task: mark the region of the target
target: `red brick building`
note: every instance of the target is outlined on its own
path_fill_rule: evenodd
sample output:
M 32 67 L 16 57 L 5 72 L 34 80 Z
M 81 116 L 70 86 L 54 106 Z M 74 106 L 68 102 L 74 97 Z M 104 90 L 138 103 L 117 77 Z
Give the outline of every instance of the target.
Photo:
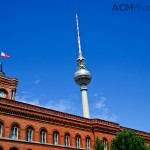
M 15 95 L 17 87 L 18 81 L 16 78 L 9 78 L 4 75 L 1 70 L 0 79 L 0 150 L 70 150 L 77 149 L 81 150 L 88 149 L 93 149 L 93 145 L 95 140 L 97 136 L 104 141 L 105 145 L 105 150 L 109 150 L 110 142 L 115 136 L 116 132 L 118 132 L 125 127 L 123 127 L 116 123 L 106 121 L 98 119 L 88 119 L 81 117 L 52 110 L 32 105 L 25 103 L 19 102 L 15 100 Z M 142 132 L 140 131 L 136 131 L 137 133 L 145 138 L 147 143 L 150 143 L 150 133 Z

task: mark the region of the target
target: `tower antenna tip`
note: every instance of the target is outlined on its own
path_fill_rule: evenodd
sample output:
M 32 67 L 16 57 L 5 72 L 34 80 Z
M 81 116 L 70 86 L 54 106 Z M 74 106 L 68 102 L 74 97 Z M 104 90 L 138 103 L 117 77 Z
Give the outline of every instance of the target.
M 78 39 L 78 43 L 79 55 L 82 55 L 81 46 L 80 37 L 79 30 L 78 17 L 76 12 L 76 21 L 77 29 Z

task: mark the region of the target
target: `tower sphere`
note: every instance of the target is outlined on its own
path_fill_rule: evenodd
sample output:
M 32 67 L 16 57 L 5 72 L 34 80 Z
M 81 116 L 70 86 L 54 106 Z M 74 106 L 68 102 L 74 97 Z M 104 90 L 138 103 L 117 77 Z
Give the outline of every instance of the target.
M 81 86 L 82 85 L 88 85 L 90 82 L 92 77 L 90 73 L 87 69 L 80 69 L 76 71 L 74 77 L 75 82 L 79 85 Z

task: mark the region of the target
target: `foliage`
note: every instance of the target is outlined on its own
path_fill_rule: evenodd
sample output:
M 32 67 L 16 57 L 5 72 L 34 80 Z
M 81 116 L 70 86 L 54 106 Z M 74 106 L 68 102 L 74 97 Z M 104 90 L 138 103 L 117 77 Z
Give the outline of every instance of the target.
M 146 146 L 146 150 L 150 150 L 150 146 Z
M 94 145 L 93 149 L 96 150 L 104 150 L 104 145 L 102 140 L 101 140 L 97 137 L 95 142 Z
M 111 146 L 111 150 L 149 150 L 145 143 L 145 140 L 141 137 L 137 135 L 136 134 L 135 132 L 128 130 L 122 130 L 121 132 L 117 133 L 115 138 L 112 141 Z

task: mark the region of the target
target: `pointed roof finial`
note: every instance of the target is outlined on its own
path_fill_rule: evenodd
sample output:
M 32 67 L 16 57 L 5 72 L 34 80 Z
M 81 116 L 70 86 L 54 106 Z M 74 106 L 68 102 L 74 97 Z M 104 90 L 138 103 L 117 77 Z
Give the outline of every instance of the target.
M 81 45 L 79 32 L 79 28 L 78 19 L 78 15 L 76 13 L 76 20 L 77 28 L 78 40 L 78 44 L 79 52 L 79 56 L 82 56 Z
M 0 61 L 0 75 L 4 76 L 5 74 L 3 71 L 2 67 L 2 63 Z

